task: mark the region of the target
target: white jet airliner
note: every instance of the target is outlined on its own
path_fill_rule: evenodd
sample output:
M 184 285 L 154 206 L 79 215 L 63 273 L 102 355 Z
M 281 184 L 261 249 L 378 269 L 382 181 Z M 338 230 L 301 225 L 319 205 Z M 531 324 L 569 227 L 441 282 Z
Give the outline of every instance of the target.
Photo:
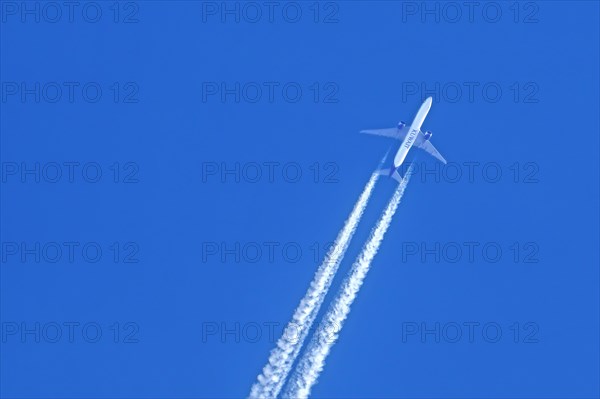
M 443 157 L 429 141 L 432 135 L 432 131 L 421 132 L 421 127 L 432 105 L 432 97 L 428 97 L 423 103 L 419 109 L 410 127 L 402 121 L 398 123 L 397 127 L 392 128 L 365 130 L 361 131 L 361 133 L 377 135 L 391 138 L 403 141 L 402 142 L 397 152 L 390 168 L 385 168 L 379 169 L 380 174 L 384 174 L 401 182 L 402 177 L 399 173 L 398 170 L 403 163 L 410 149 L 415 146 L 424 150 L 445 164 L 447 163 Z

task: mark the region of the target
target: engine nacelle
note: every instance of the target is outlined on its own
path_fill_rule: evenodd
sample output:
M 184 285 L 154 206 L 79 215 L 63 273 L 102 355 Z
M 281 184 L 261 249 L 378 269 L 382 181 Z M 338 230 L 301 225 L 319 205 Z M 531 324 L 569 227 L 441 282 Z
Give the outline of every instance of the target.
M 404 128 L 406 125 L 407 124 L 403 121 L 400 121 L 397 126 L 397 127 L 399 130 Z
M 432 132 L 430 131 L 426 131 L 424 135 L 425 140 L 430 140 L 430 139 L 432 136 Z

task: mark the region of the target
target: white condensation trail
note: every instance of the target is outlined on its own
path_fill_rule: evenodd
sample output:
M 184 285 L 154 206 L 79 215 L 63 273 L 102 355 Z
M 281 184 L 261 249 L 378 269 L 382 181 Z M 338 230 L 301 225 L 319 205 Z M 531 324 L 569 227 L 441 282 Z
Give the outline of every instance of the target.
M 325 360 L 338 337 L 342 326 L 350 311 L 352 305 L 368 272 L 373 259 L 377 252 L 405 190 L 412 173 L 412 164 L 405 174 L 404 178 L 399 185 L 372 232 L 361 253 L 353 265 L 342 285 L 339 293 L 332 303 L 323 319 L 322 326 L 330 326 L 335 330 L 327 333 L 323 328 L 316 332 L 298 365 L 284 392 L 283 397 L 296 399 L 307 398 L 312 387 L 316 382 L 323 369 Z
M 313 279 L 304 297 L 295 311 L 291 320 L 286 327 L 281 337 L 272 351 L 267 364 L 263 369 L 262 374 L 257 377 L 257 382 L 251 387 L 250 398 L 274 398 L 279 394 L 306 337 L 317 315 L 321 305 L 337 271 L 351 239 L 363 214 L 379 175 L 377 171 L 371 176 L 345 224 L 333 244 L 322 263 L 317 270 Z

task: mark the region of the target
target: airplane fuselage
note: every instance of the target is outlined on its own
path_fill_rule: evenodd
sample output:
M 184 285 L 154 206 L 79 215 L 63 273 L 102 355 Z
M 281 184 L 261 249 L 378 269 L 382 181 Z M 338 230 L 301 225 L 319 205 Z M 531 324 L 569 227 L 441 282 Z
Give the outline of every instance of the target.
M 417 138 L 423 123 L 432 105 L 432 97 L 428 97 L 420 107 L 409 129 L 396 154 L 391 168 L 390 175 L 401 166 L 411 148 L 414 144 Z

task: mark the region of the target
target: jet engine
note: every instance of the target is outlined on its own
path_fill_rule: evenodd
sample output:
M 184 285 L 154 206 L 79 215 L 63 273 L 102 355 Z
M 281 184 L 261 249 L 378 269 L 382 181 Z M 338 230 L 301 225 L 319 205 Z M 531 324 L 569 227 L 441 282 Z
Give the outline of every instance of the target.
M 424 135 L 425 140 L 430 140 L 430 139 L 432 136 L 432 132 L 430 131 L 426 131 Z
M 403 121 L 400 121 L 397 126 L 397 127 L 399 130 L 404 128 L 406 125 L 407 124 Z

